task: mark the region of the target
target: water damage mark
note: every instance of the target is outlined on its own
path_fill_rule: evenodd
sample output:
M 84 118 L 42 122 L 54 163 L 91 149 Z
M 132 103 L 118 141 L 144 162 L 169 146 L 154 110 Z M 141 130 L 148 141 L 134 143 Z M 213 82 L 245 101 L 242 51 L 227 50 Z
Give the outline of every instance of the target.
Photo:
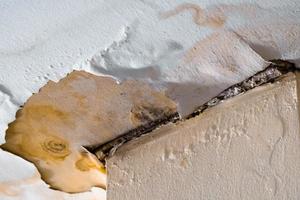
M 261 14 L 265 12 L 265 9 L 255 4 L 251 3 L 222 4 L 218 3 L 217 5 L 208 6 L 208 7 L 201 6 L 197 4 L 191 3 L 182 3 L 177 6 L 173 9 L 160 13 L 161 19 L 166 19 L 180 15 L 184 12 L 188 12 L 192 14 L 192 19 L 194 23 L 200 27 L 207 27 L 212 29 L 216 29 L 220 28 L 225 27 L 227 22 L 230 16 L 238 16 L 244 18 L 250 18 L 252 19 L 257 17 Z
M 97 159 L 95 155 L 89 152 L 84 146 L 92 146 L 109 141 L 129 130 L 143 130 L 143 132 L 149 132 L 149 127 L 152 127 L 153 123 L 161 123 L 161 118 L 170 121 L 169 117 L 176 113 L 177 107 L 175 102 L 166 96 L 163 92 L 155 90 L 147 84 L 141 81 L 131 80 L 126 80 L 119 84 L 113 78 L 97 76 L 83 71 L 74 71 L 57 83 L 50 81 L 36 94 L 32 95 L 25 104 L 16 114 L 16 120 L 9 124 L 5 137 L 6 142 L 0 146 L 4 150 L 8 151 L 25 159 L 35 164 L 43 180 L 52 188 L 71 193 L 87 191 L 94 186 L 106 188 L 106 173 L 105 166 Z M 147 129 L 139 127 L 148 127 Z
M 160 15 L 162 19 L 166 19 L 170 17 L 175 16 L 181 13 L 181 12 L 188 11 L 192 12 L 193 22 L 199 26 L 209 27 L 214 28 L 218 28 L 223 26 L 226 21 L 226 18 L 223 13 L 218 10 L 218 12 L 211 12 L 206 10 L 195 4 L 189 3 L 185 3 L 176 7 L 175 9 L 161 13 L 161 15 Z

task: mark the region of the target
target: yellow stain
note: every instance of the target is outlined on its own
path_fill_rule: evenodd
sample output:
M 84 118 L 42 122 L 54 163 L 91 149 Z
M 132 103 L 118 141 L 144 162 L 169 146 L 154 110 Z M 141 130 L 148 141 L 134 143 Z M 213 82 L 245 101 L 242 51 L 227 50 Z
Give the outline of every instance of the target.
M 0 147 L 35 164 L 41 175 L 41 178 L 53 188 L 69 192 L 77 192 L 86 191 L 93 186 L 97 186 L 105 188 L 106 180 L 106 170 L 104 165 L 93 155 L 87 152 L 82 152 L 81 145 L 93 145 L 102 143 L 128 130 L 175 112 L 176 110 L 176 104 L 170 99 L 166 97 L 164 93 L 156 91 L 146 84 L 138 81 L 129 80 L 125 81 L 121 84 L 117 84 L 113 79 L 106 77 L 98 77 L 85 72 L 73 72 L 69 75 L 57 83 L 51 81 L 41 89 L 39 93 L 33 95 L 26 103 L 22 109 L 17 112 L 15 121 L 10 123 L 5 135 L 6 143 Z M 69 184 L 68 179 L 73 179 Z M 82 180 L 77 182 L 76 179 Z
M 82 171 L 88 171 L 92 169 L 95 169 L 99 171 L 104 174 L 106 174 L 106 170 L 104 166 L 99 162 L 98 162 L 94 159 L 92 159 L 87 153 L 83 153 L 82 152 L 81 157 L 76 163 L 76 168 Z
M 68 115 L 47 105 L 40 105 L 38 106 L 32 106 L 24 107 L 22 111 L 18 111 L 18 118 L 13 123 L 9 124 L 9 127 L 6 132 L 6 143 L 1 146 L 4 149 L 12 152 L 23 157 L 28 160 L 33 161 L 40 159 L 50 161 L 62 160 L 70 154 L 69 146 L 68 142 L 63 139 L 59 137 L 57 133 L 52 132 L 48 129 L 47 125 L 41 122 L 48 121 L 65 121 L 68 119 Z

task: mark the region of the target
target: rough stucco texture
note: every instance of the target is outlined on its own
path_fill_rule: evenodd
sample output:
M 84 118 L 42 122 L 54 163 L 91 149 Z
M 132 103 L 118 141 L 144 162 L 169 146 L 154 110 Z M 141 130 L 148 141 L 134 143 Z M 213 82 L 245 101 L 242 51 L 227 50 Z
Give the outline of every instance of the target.
M 114 200 L 177 200 L 220 199 L 299 199 L 300 193 L 300 147 L 297 86 L 296 76 L 291 74 L 280 82 L 257 88 L 244 95 L 234 98 L 209 110 L 198 117 L 176 125 L 170 125 L 155 131 L 152 136 L 148 136 L 122 147 L 108 162 L 108 187 L 107 200 Z

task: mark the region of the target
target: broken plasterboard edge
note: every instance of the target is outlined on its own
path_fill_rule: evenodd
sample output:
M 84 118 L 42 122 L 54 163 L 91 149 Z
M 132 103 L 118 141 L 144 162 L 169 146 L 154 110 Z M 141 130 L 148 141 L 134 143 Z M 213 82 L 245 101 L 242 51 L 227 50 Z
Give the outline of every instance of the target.
M 206 103 L 200 106 L 192 113 L 182 120 L 184 121 L 197 116 L 203 112 L 208 108 L 210 108 L 226 100 L 236 96 L 244 93 L 252 89 L 267 83 L 274 81 L 281 76 L 289 72 L 293 72 L 297 69 L 294 64 L 287 61 L 277 60 L 272 60 L 270 65 L 263 71 L 259 72 L 245 80 L 232 86 L 225 90 L 215 97 Z M 178 113 L 162 120 L 157 120 L 156 122 L 152 122 L 146 126 L 131 130 L 120 136 L 110 141 L 90 150 L 90 151 L 94 153 L 101 162 L 105 163 L 106 159 L 114 154 L 119 147 L 128 142 L 150 133 L 154 130 L 168 123 L 172 123 L 180 121 Z
M 260 91 L 265 91 L 266 89 L 271 90 L 278 88 L 281 85 L 287 83 L 287 84 L 292 81 L 297 81 L 297 87 L 300 88 L 300 71 L 294 71 L 296 72 L 291 71 L 283 74 L 278 77 L 272 82 L 268 82 L 264 84 L 254 88 L 246 92 L 241 95 L 237 95 L 231 98 L 227 99 L 223 102 L 207 108 L 199 114 L 191 118 L 187 119 L 183 119 L 179 120 L 174 123 L 169 123 L 158 127 L 151 132 L 145 134 L 138 138 L 131 140 L 123 145 L 119 146 L 118 151 L 115 151 L 113 155 L 106 156 L 106 162 L 110 159 L 115 156 L 124 156 L 128 152 L 140 146 L 145 144 L 154 142 L 160 138 L 166 137 L 171 134 L 175 133 L 179 127 L 188 127 L 201 119 L 206 118 L 209 116 L 214 115 L 219 112 L 219 108 L 224 108 L 229 109 L 238 101 L 247 99 L 253 97 L 253 95 Z M 300 90 L 297 91 L 298 96 L 300 96 Z

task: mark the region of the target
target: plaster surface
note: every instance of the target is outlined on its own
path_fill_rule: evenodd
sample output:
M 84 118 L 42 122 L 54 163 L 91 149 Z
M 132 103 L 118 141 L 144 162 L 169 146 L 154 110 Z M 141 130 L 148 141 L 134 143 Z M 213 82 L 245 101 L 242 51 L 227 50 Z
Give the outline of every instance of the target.
M 206 111 L 197 117 L 176 125 L 172 124 L 157 130 L 152 134 L 124 146 L 119 149 L 113 157 L 108 160 L 108 182 L 107 199 L 112 200 L 165 199 L 175 200 L 212 199 L 298 199 L 300 194 L 300 161 L 299 156 L 300 150 L 298 88 L 295 74 L 290 74 L 278 82 L 259 87 L 243 95 L 235 97 Z

